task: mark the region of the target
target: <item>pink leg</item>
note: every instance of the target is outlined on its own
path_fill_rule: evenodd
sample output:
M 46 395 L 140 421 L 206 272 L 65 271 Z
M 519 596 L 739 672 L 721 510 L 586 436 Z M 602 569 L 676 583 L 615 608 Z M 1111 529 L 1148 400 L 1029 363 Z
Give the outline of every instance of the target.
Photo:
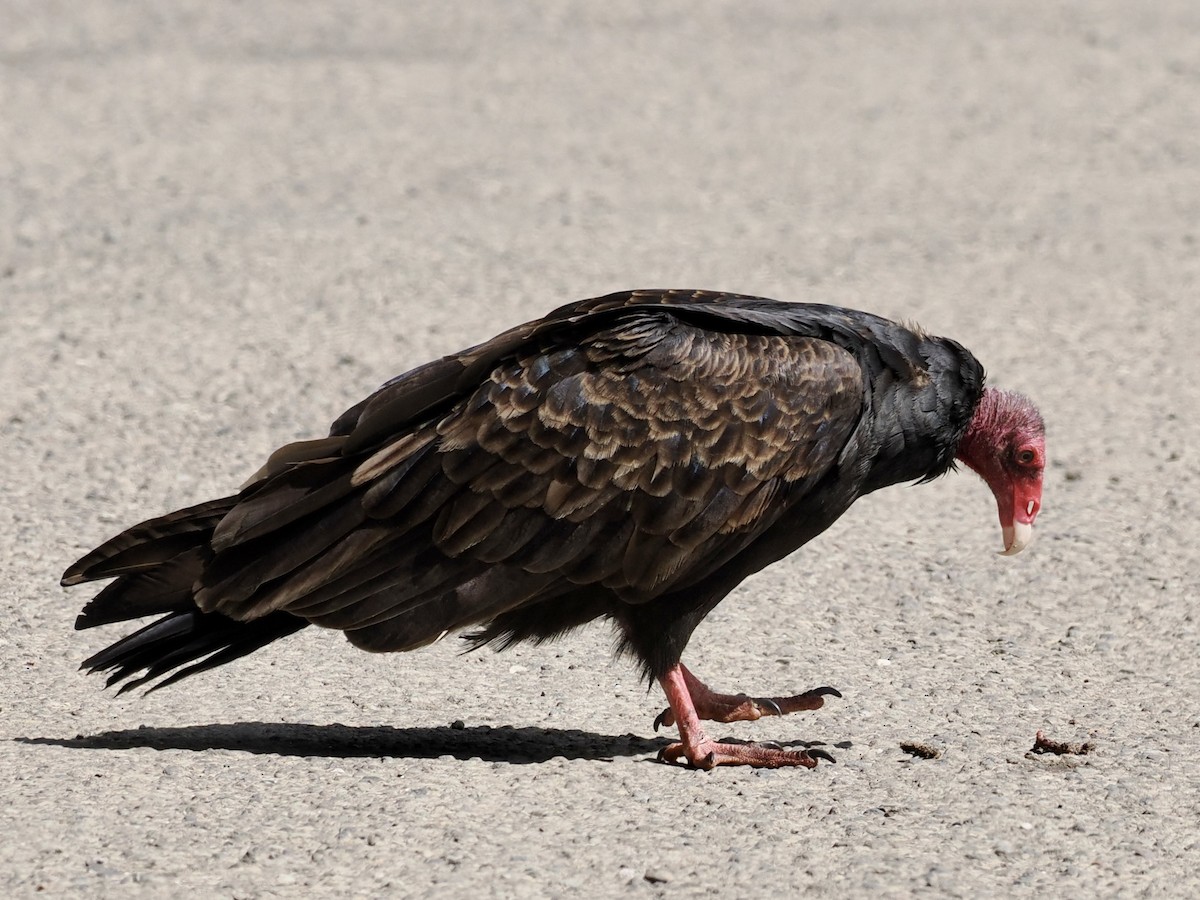
M 841 697 L 840 692 L 831 687 L 819 687 L 801 694 L 786 697 L 754 698 L 744 694 L 731 695 L 714 692 L 681 663 L 678 664 L 697 715 L 701 719 L 726 723 L 736 721 L 753 721 L 767 715 L 785 715 L 793 712 L 820 709 L 823 705 L 825 696 Z M 656 731 L 662 725 L 669 726 L 675 723 L 673 708 L 667 708 L 656 718 L 654 725 Z
M 816 767 L 818 757 L 833 761 L 831 756 L 821 750 L 788 751 L 776 746 L 764 745 L 724 743 L 714 741 L 706 735 L 689 690 L 687 670 L 680 664 L 676 664 L 660 680 L 673 716 L 673 722 L 678 724 L 681 740 L 662 749 L 659 754 L 660 761 L 676 762 L 684 758 L 691 767 L 709 769 L 721 764 L 737 764 L 771 768 L 799 766 L 809 768 Z

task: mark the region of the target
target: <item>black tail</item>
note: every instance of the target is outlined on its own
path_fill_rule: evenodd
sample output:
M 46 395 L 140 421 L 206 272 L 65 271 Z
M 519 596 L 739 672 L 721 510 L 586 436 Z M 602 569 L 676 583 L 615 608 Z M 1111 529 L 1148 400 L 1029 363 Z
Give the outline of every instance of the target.
M 62 585 L 69 586 L 91 581 L 148 571 L 175 558 L 186 551 L 207 547 L 218 523 L 231 511 L 238 501 L 236 495 L 207 502 L 140 523 L 115 536 L 81 558 L 67 569 L 61 579 Z
M 65 585 L 116 577 L 83 608 L 74 625 L 79 630 L 164 613 L 169 614 L 90 657 L 80 667 L 92 672 L 111 671 L 107 685 L 117 684 L 144 670 L 143 675 L 123 685 L 120 694 L 173 671 L 150 691 L 241 657 L 306 626 L 307 621 L 281 612 L 244 623 L 216 613 L 202 613 L 195 604 L 195 593 L 205 566 L 214 558 L 211 543 L 214 530 L 239 499 L 229 497 L 185 509 L 134 526 L 90 552 L 66 570 L 61 581 Z
M 120 640 L 84 661 L 81 667 L 90 672 L 111 671 L 105 686 L 112 686 L 144 670 L 145 674 L 123 685 L 118 695 L 175 670 L 171 675 L 148 689 L 148 693 L 176 682 L 191 675 L 206 671 L 246 655 L 276 640 L 300 630 L 308 624 L 305 620 L 279 612 L 248 622 L 239 622 L 219 614 L 191 610 L 173 613 Z

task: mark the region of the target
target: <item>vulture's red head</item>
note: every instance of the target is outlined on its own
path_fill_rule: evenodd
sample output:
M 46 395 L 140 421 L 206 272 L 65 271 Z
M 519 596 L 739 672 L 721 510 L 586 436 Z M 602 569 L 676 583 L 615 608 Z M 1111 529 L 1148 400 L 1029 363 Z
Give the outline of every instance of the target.
M 1021 551 L 1032 540 L 1032 527 L 1041 506 L 1045 452 L 1044 425 L 1041 415 L 1029 399 L 1019 394 L 988 388 L 984 392 L 957 450 L 957 457 L 984 479 L 996 497 L 1005 547 L 1002 555 L 1013 555 Z

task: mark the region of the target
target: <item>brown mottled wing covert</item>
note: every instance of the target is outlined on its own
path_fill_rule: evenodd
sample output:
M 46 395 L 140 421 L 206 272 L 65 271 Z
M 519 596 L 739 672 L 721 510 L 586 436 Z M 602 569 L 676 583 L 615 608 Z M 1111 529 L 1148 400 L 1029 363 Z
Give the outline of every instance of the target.
M 492 370 L 474 373 L 467 355 L 426 366 L 433 388 L 413 380 L 374 405 L 360 404 L 334 426 L 351 446 L 371 453 L 307 461 L 267 483 L 265 507 L 279 514 L 270 492 L 294 490 L 297 521 L 315 505 L 303 474 L 307 467 L 325 467 L 321 521 L 249 576 L 218 558 L 209 585 L 197 595 L 201 606 L 242 620 L 281 610 L 348 633 L 355 643 L 373 650 L 405 649 L 553 595 L 570 604 L 569 585 L 603 585 L 625 602 L 640 603 L 697 580 L 751 542 L 831 469 L 863 411 L 863 375 L 851 353 L 821 339 L 714 331 L 686 324 L 666 310 L 637 307 L 584 335 L 551 331 L 541 338 L 529 326 L 489 342 L 489 365 L 506 339 L 514 345 Z M 239 535 L 260 527 L 253 494 L 235 520 L 222 523 L 213 545 L 236 562 Z M 436 405 L 469 375 L 477 386 L 447 408 Z

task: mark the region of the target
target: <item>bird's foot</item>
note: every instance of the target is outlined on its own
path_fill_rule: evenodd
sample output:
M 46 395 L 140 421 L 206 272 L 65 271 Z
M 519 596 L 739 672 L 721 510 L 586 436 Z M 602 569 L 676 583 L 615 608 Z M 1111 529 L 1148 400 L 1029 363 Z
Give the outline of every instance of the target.
M 768 715 L 780 716 L 799 711 L 815 710 L 823 707 L 825 696 L 842 697 L 841 693 L 833 687 L 825 686 L 815 688 L 803 693 L 786 697 L 751 697 L 745 694 L 728 695 L 713 691 L 681 664 L 684 679 L 699 719 L 727 723 L 737 721 L 753 721 Z M 661 712 L 653 724 L 656 731 L 662 726 L 671 726 L 675 724 L 675 717 L 669 707 Z
M 692 768 L 710 770 L 719 765 L 747 765 L 758 768 L 816 767 L 819 759 L 835 762 L 832 756 L 820 748 L 812 748 L 796 751 L 784 749 L 776 743 L 737 743 L 719 742 L 704 738 L 688 748 L 683 741 L 670 744 L 659 751 L 657 758 L 660 762 L 683 765 Z
M 718 765 L 746 765 L 763 768 L 802 767 L 814 768 L 819 758 L 834 761 L 828 753 L 819 748 L 792 751 L 772 743 L 743 743 L 730 740 L 713 742 L 705 733 L 698 708 L 702 706 L 710 719 L 723 715 L 731 716 L 723 721 L 760 718 L 766 708 L 780 715 L 799 709 L 814 709 L 822 706 L 824 696 L 838 693 L 830 688 L 820 688 L 792 698 L 773 698 L 769 703 L 742 695 L 732 696 L 714 694 L 678 661 L 659 678 L 670 707 L 669 711 L 659 716 L 656 726 L 664 722 L 677 724 L 681 740 L 664 747 L 657 756 L 660 761 L 708 770 Z

